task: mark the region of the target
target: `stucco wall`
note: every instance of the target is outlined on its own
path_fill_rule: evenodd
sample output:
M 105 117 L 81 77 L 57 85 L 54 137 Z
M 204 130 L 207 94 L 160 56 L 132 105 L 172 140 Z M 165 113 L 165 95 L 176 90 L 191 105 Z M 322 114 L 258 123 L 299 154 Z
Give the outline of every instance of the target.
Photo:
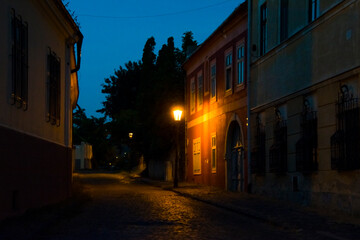
M 65 104 L 68 100 L 65 96 L 65 92 L 69 98 L 70 85 L 66 85 L 66 81 L 70 82 L 70 66 L 68 65 L 73 50 L 67 47 L 66 41 L 69 36 L 67 32 L 60 28 L 61 24 L 57 23 L 55 18 L 49 9 L 44 9 L 43 3 L 41 4 L 37 1 L 19 1 L 5 0 L 1 2 L 0 13 L 0 28 L 4 34 L 0 41 L 0 107 L 2 114 L 0 114 L 0 125 L 28 134 L 62 145 L 66 145 L 70 146 L 71 142 L 69 118 L 71 116 L 72 108 Z M 26 111 L 19 109 L 10 103 L 11 87 L 11 68 L 11 9 L 15 9 L 15 14 L 21 16 L 22 20 L 28 23 L 28 108 Z M 47 56 L 50 48 L 61 60 L 61 93 L 60 126 L 58 127 L 46 122 L 46 104 Z M 65 125 L 65 114 L 66 110 L 68 115 L 66 128 Z
M 359 97 L 360 71 L 360 47 L 358 46 L 360 30 L 359 14 L 360 10 L 360 1 L 320 1 L 320 18 L 302 29 L 283 43 L 274 43 L 274 48 L 260 58 L 253 57 L 253 62 L 251 68 L 251 109 L 252 142 L 255 138 L 256 117 L 259 112 L 266 127 L 266 163 L 267 170 L 265 176 L 252 174 L 253 188 L 254 193 L 263 194 L 286 200 L 292 200 L 303 204 L 336 209 L 353 214 L 360 215 L 360 191 L 358 187 L 360 180 L 360 170 L 341 171 L 331 170 L 331 152 L 330 139 L 336 130 L 336 103 L 340 91 L 339 86 L 346 84 L 355 97 Z M 318 170 L 309 174 L 304 174 L 296 170 L 296 143 L 300 138 L 300 115 L 303 108 L 303 100 L 310 97 L 313 110 L 317 111 L 318 123 L 317 127 L 318 137 L 317 154 Z M 274 107 L 286 106 L 287 132 L 287 172 L 283 175 L 277 175 L 269 172 L 269 148 L 274 143 L 273 129 L 274 119 Z M 294 189 L 294 177 L 298 179 L 298 189 Z M 260 33 L 254 31 L 254 36 Z

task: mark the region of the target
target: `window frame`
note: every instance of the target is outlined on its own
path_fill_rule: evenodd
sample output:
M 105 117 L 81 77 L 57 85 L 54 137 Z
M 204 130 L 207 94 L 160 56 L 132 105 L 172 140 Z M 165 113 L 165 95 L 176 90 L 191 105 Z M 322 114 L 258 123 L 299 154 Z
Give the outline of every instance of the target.
M 206 96 L 210 94 L 210 80 L 209 77 L 210 79 L 209 71 L 210 73 L 209 68 L 210 64 L 208 59 L 205 60 L 204 69 L 203 79 L 204 87 L 204 96 Z
M 215 102 L 217 98 L 217 81 L 216 77 L 217 73 L 216 64 L 216 59 L 215 59 L 210 62 L 209 74 L 210 78 L 210 98 L 211 102 Z M 213 75 L 212 69 L 213 71 L 213 66 L 215 70 Z M 214 85 L 213 83 L 214 81 Z
M 202 70 L 196 74 L 197 84 L 197 111 L 198 111 L 202 110 L 204 101 L 204 79 Z
M 193 139 L 193 174 L 196 175 L 201 175 L 201 138 L 199 137 L 200 138 Z
M 243 88 L 245 84 L 246 74 L 246 52 L 245 41 L 243 40 L 237 44 L 236 51 L 236 86 L 239 88 Z M 241 69 L 242 77 L 242 81 L 239 81 L 240 77 L 239 64 L 242 63 L 242 71 Z M 243 49 L 242 54 L 239 58 L 239 51 L 242 47 Z
M 319 16 L 319 0 L 309 0 L 308 5 L 308 19 L 309 23 L 310 23 L 316 20 Z
M 196 90 L 195 79 L 193 76 L 190 80 L 190 113 L 193 114 L 196 112 Z
M 46 83 L 47 95 L 47 107 L 46 118 L 47 122 L 49 122 L 53 125 L 60 126 L 61 104 L 61 60 L 56 53 L 49 48 L 47 56 L 47 79 Z
M 289 4 L 289 0 L 280 0 L 280 42 L 282 42 L 288 38 L 288 22 Z
M 11 85 L 11 93 L 10 100 L 11 104 L 15 105 L 19 108 L 21 108 L 25 111 L 28 107 L 28 23 L 22 20 L 22 18 L 20 15 L 16 16 L 15 10 L 11 8 L 11 54 L 12 60 L 11 68 L 12 66 Z
M 225 54 L 224 61 L 224 77 L 225 83 L 224 81 L 225 87 L 225 96 L 227 96 L 231 94 L 232 93 L 233 85 L 233 48 L 226 50 L 224 56 Z M 230 74 L 227 73 L 230 72 Z
M 260 56 L 264 55 L 266 53 L 267 49 L 267 26 L 267 17 L 268 13 L 267 8 L 267 2 L 265 1 L 260 7 Z
M 212 173 L 216 173 L 217 167 L 217 159 L 216 142 L 216 133 L 212 133 L 214 134 L 211 134 L 211 155 L 210 153 L 211 157 L 211 169 Z

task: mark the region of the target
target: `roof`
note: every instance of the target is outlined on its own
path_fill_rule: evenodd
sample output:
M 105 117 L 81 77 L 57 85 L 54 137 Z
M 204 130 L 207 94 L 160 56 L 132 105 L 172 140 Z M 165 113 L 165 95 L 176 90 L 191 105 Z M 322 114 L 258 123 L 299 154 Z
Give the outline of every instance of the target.
M 229 16 L 229 17 L 224 20 L 224 21 L 211 35 L 200 45 L 198 47 L 187 59 L 184 64 L 185 65 L 192 57 L 195 54 L 199 51 L 209 42 L 219 33 L 221 33 L 223 28 L 228 24 L 234 19 L 242 12 L 245 11 L 247 12 L 248 1 L 246 0 L 237 7 L 235 9 Z
M 65 19 L 69 22 L 72 28 L 77 32 L 81 33 L 79 27 L 76 23 L 73 18 L 69 12 L 66 8 L 62 1 L 63 0 L 53 0 L 55 4 L 60 11 L 63 15 Z

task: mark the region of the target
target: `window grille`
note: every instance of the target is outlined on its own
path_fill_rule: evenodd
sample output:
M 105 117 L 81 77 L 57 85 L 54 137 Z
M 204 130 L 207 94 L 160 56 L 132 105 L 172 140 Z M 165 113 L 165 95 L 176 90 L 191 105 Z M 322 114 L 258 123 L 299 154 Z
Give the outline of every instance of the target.
M 282 119 L 280 111 L 276 108 L 275 113 L 277 117 L 276 121 L 274 125 L 274 144 L 270 147 L 269 154 L 269 171 L 273 173 L 281 174 L 286 172 L 287 170 L 287 125 L 286 120 Z
M 266 170 L 266 144 L 265 146 L 266 140 L 265 127 L 261 122 L 259 115 L 257 117 L 256 129 L 255 144 L 255 148 L 253 149 L 252 156 L 252 162 L 251 160 L 252 166 L 252 172 L 260 175 L 265 174 Z
M 360 168 L 360 130 L 359 103 L 358 98 L 354 98 L 352 94 L 350 93 L 347 85 L 343 85 L 340 89 L 340 93 L 338 97 L 338 101 L 336 104 L 336 112 L 337 122 L 336 131 L 331 137 L 331 165 L 332 169 L 343 170 L 352 170 Z
M 26 22 L 23 22 L 21 17 L 15 15 L 15 10 L 12 10 L 11 28 L 12 50 L 12 83 L 11 100 L 14 105 L 15 103 L 17 107 L 26 110 L 28 105 L 28 26 Z
M 296 167 L 297 171 L 304 172 L 302 173 L 317 171 L 318 167 L 317 156 L 317 138 L 318 140 L 317 131 L 317 112 L 311 110 L 310 105 L 307 99 L 305 99 L 304 104 L 303 111 L 301 115 L 301 137 L 296 144 Z

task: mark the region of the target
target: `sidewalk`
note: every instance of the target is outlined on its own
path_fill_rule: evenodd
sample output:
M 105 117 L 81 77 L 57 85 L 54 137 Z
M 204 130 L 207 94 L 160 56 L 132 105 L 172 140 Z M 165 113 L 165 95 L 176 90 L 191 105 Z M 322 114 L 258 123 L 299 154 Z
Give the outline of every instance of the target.
M 173 188 L 172 182 L 166 182 L 158 181 L 142 178 L 141 181 L 164 189 L 172 191 L 180 195 L 210 204 L 223 209 L 238 213 L 242 215 L 262 221 L 287 230 L 299 232 L 315 233 L 329 239 L 360 239 L 360 219 L 355 217 L 348 216 L 344 214 L 331 212 L 321 209 L 316 209 L 308 207 L 303 207 L 296 204 L 283 201 L 279 201 L 256 195 L 246 194 L 248 193 L 229 192 L 218 188 L 190 183 L 180 182 L 178 188 Z

